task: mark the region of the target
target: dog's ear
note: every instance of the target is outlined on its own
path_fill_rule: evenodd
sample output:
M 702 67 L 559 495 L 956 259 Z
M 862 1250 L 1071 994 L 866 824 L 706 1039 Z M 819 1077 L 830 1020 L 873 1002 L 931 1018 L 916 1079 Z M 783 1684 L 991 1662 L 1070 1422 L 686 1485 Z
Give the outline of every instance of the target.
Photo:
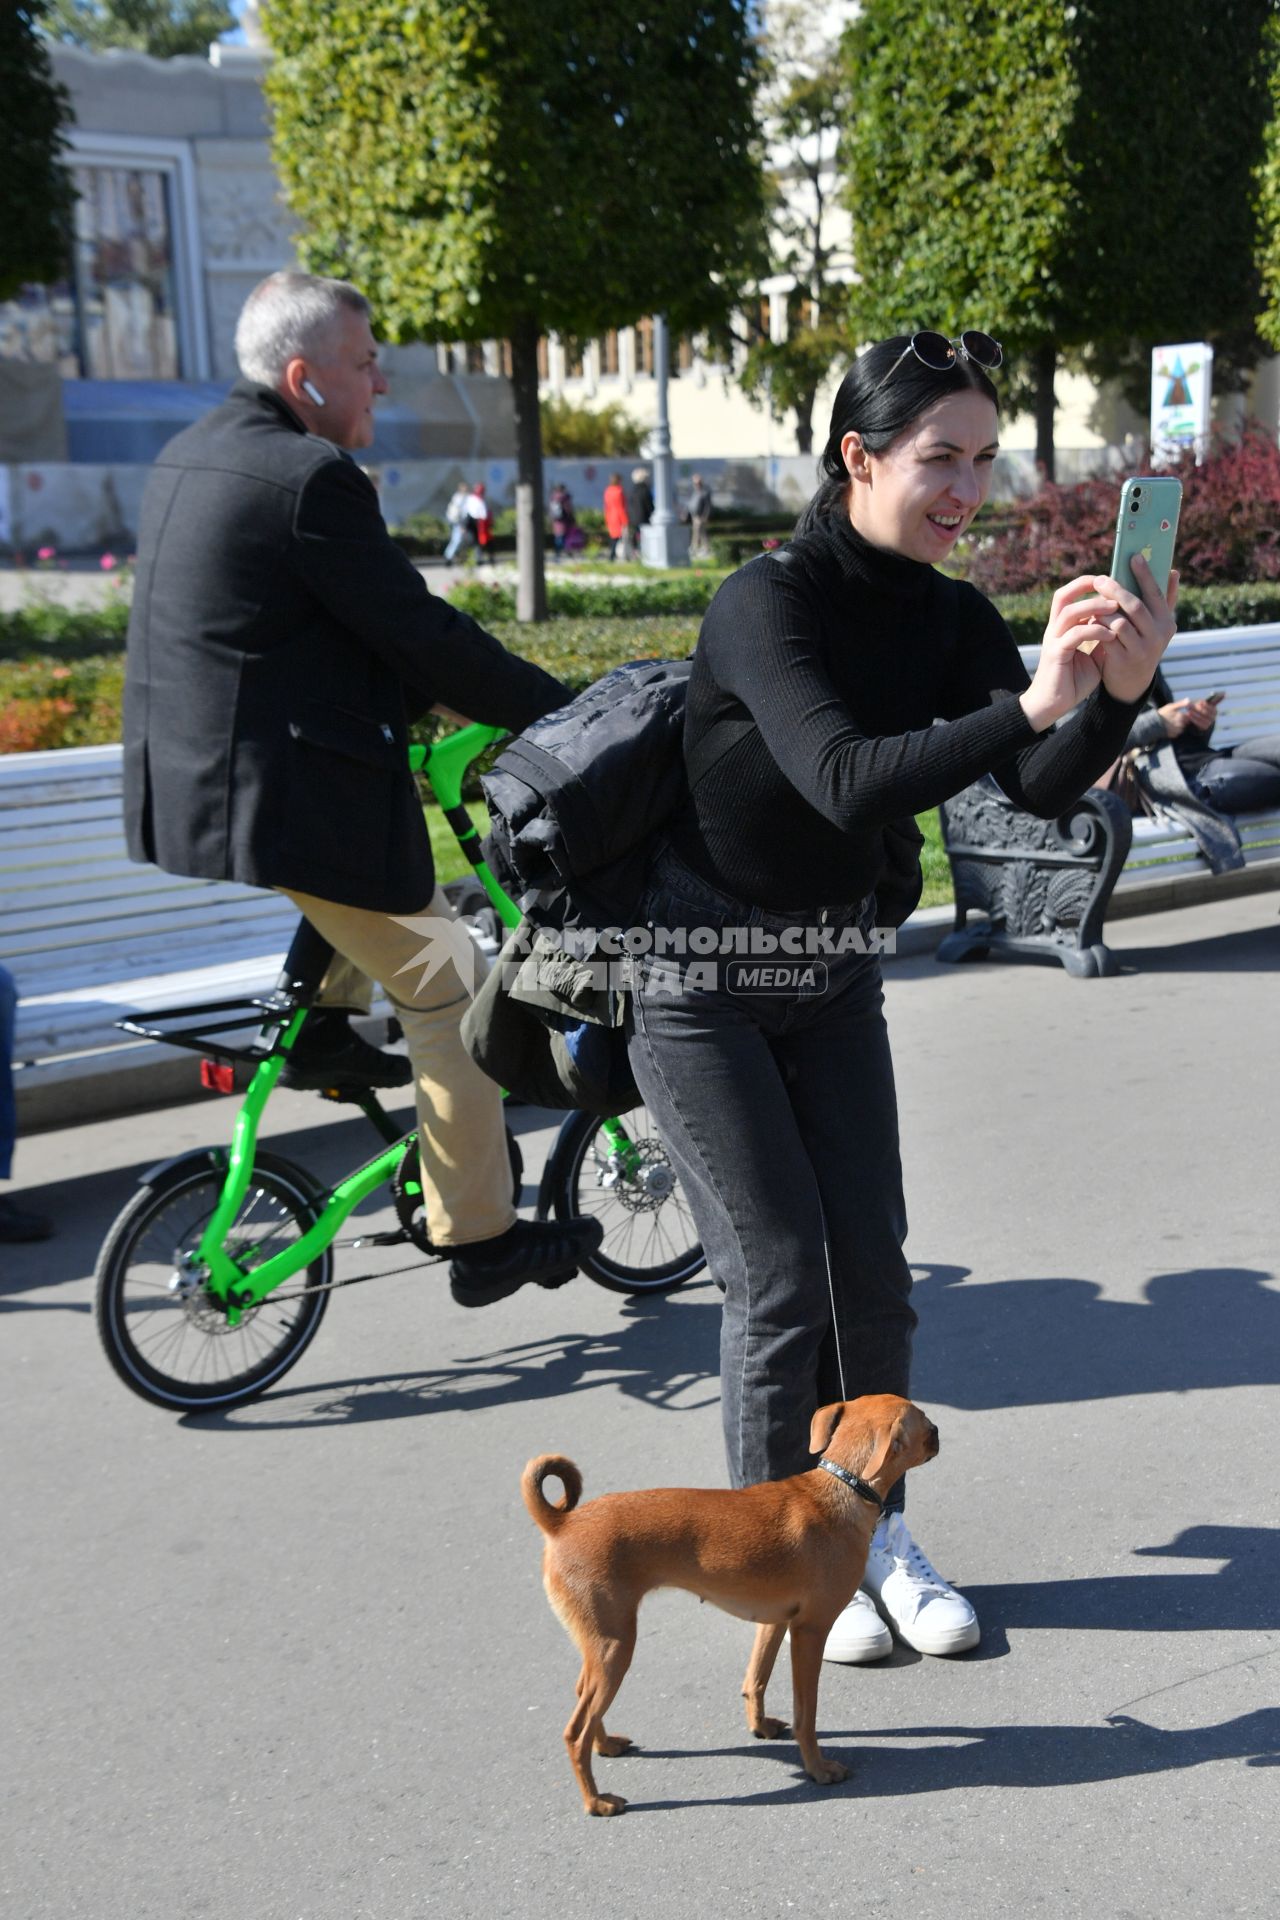
M 875 1435 L 870 1457 L 861 1470 L 862 1478 L 873 1480 L 885 1471 L 894 1455 L 901 1453 L 904 1445 L 901 1416 L 894 1420 L 887 1430 L 883 1430 Z
M 816 1455 L 825 1451 L 844 1413 L 844 1402 L 824 1406 L 816 1411 L 811 1422 L 810 1451 Z

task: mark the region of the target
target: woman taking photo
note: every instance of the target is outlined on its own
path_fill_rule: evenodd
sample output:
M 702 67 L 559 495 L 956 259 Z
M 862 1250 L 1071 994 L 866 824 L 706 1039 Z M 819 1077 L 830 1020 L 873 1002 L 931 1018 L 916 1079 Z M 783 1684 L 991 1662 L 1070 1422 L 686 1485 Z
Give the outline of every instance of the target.
M 1059 587 L 1031 683 L 1003 618 L 977 590 L 938 573 L 988 495 L 997 447 L 996 341 L 973 331 L 953 342 L 934 332 L 883 341 L 861 353 L 838 390 L 819 488 L 784 555 L 758 558 L 725 581 L 703 621 L 687 697 L 685 757 L 723 720 L 743 722 L 733 744 L 702 769 L 650 868 L 642 918 L 670 935 L 697 929 L 697 976 L 672 993 L 670 958 L 642 961 L 631 1005 L 630 1064 L 683 1182 L 723 1301 L 722 1412 L 730 1478 L 735 1487 L 809 1470 L 809 1418 L 818 1405 L 867 1393 L 907 1394 L 913 1326 L 894 1086 L 872 930 L 889 823 L 931 808 L 989 772 L 1015 802 L 1046 818 L 1065 810 L 1118 755 L 1174 629 L 1172 609 L 1145 570 L 1140 600 L 1103 575 Z M 831 1632 L 826 1657 L 858 1662 L 884 1657 L 896 1635 L 924 1653 L 953 1654 L 976 1644 L 980 1629 L 969 1602 L 938 1575 L 905 1527 L 900 1481 L 877 1528 L 862 1589 Z M 727 954 L 771 951 L 814 955 L 819 965 L 797 991 L 755 992 Z M 719 933 L 714 985 L 707 984 L 708 928 Z M 1051 733 L 1054 722 L 1083 703 L 1073 726 Z

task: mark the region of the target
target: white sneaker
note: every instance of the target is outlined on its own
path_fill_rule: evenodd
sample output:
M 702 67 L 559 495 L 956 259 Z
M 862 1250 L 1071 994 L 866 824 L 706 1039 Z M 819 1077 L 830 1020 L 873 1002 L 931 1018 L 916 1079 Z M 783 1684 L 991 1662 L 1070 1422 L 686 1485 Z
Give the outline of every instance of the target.
M 868 1664 L 887 1657 L 892 1652 L 893 1640 L 891 1632 L 880 1617 L 870 1596 L 860 1588 L 832 1625 L 824 1649 L 824 1660 L 846 1664 Z
M 981 1631 L 973 1608 L 967 1599 L 938 1574 L 909 1532 L 902 1514 L 896 1511 L 881 1519 L 874 1532 L 862 1583 L 899 1639 L 919 1652 L 939 1656 L 958 1654 L 977 1645 Z

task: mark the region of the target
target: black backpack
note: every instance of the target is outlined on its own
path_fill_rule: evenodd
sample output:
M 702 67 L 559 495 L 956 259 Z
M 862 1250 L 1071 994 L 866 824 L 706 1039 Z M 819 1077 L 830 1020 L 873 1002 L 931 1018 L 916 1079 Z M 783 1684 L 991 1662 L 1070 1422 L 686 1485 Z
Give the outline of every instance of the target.
M 689 790 L 733 744 L 755 729 L 751 717 L 724 719 L 709 730 L 685 762 L 683 732 L 690 662 L 641 660 L 617 667 L 561 708 L 537 720 L 505 748 L 482 784 L 492 821 L 484 855 L 496 877 L 533 921 L 546 927 L 626 925 L 638 901 L 655 837 Z

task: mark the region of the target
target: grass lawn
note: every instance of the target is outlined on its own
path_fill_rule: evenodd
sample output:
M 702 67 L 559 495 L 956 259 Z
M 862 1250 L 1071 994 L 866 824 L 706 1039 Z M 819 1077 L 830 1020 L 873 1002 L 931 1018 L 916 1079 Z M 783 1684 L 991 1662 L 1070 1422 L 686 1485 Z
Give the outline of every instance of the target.
M 921 907 L 949 903 L 953 897 L 950 870 L 942 846 L 937 811 L 919 817 L 919 824 L 927 839 L 922 854 L 924 885 Z M 469 865 L 439 807 L 429 803 L 426 813 L 437 876 L 443 882 L 462 876 L 469 871 Z M 488 831 L 488 817 L 482 801 L 468 802 L 468 810 L 482 834 Z

